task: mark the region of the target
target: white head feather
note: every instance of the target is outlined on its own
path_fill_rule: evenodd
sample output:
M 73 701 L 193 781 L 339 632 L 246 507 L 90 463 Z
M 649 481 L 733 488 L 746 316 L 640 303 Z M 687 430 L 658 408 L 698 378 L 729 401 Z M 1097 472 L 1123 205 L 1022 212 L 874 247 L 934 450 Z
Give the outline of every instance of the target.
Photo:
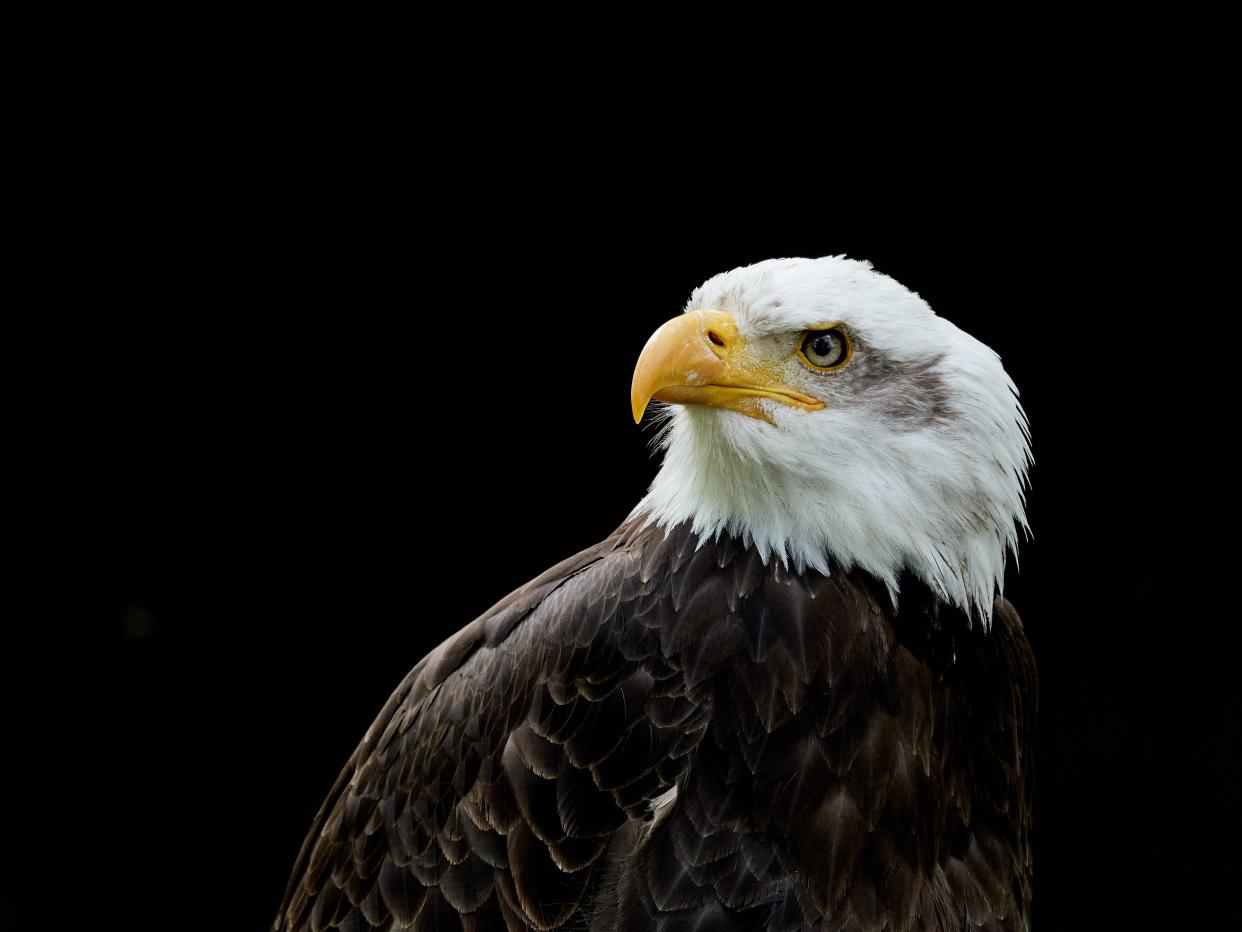
M 662 467 L 636 512 L 666 528 L 687 520 L 704 540 L 724 532 L 741 536 L 767 559 L 773 555 L 798 570 L 860 567 L 884 582 L 895 597 L 901 571 L 908 568 L 945 600 L 990 622 L 993 594 L 1002 590 L 1007 551 L 1017 552 L 1017 527 L 1026 528 L 1023 488 L 1031 459 L 1026 419 L 1013 384 L 995 352 L 934 313 L 922 298 L 862 261 L 829 256 L 821 259 L 776 259 L 718 274 L 693 292 L 685 310 L 718 309 L 732 313 L 747 344 L 758 352 L 789 353 L 788 383 L 826 402 L 823 410 L 806 411 L 764 400 L 771 424 L 729 410 L 699 405 L 672 408 L 660 442 L 665 451 Z M 855 352 L 848 365 L 834 373 L 814 373 L 792 358 L 801 331 L 839 321 L 849 335 Z

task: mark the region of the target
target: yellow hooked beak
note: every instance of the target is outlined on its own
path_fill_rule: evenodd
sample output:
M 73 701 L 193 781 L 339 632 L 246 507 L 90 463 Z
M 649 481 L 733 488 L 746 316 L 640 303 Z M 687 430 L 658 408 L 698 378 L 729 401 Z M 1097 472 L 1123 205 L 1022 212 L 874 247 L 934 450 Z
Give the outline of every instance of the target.
M 772 363 L 763 364 L 751 358 L 733 316 L 720 310 L 701 310 L 679 316 L 661 326 L 648 341 L 637 362 L 632 383 L 631 402 L 635 423 L 640 421 L 651 399 L 678 404 L 700 404 L 726 408 L 752 417 L 771 422 L 758 403 L 760 399 L 767 398 L 808 411 L 823 409 L 824 402 L 784 384 Z

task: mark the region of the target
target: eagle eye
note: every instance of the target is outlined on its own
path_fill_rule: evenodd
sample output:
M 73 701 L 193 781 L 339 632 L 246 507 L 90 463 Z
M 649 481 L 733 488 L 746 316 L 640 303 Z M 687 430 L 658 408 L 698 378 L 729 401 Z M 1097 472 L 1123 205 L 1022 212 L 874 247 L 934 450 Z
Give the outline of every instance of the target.
M 814 371 L 829 371 L 841 368 L 848 362 L 851 352 L 850 342 L 844 331 L 836 326 L 828 329 L 807 331 L 798 354 Z

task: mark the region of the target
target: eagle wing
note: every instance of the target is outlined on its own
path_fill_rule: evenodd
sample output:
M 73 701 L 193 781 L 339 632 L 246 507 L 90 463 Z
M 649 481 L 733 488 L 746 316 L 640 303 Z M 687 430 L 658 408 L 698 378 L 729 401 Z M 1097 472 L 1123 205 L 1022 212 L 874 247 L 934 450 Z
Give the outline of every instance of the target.
M 416 929 L 554 929 L 581 915 L 601 856 L 616 831 L 650 818 L 652 800 L 672 787 L 707 725 L 707 709 L 686 694 L 684 675 L 661 659 L 657 632 L 636 617 L 665 578 L 660 568 L 671 562 L 660 546 L 638 547 L 624 536 L 622 527 L 614 536 L 558 565 L 503 600 L 430 653 L 404 678 L 358 746 L 318 814 L 299 855 L 273 928 L 277 930 L 376 929 L 411 926 Z

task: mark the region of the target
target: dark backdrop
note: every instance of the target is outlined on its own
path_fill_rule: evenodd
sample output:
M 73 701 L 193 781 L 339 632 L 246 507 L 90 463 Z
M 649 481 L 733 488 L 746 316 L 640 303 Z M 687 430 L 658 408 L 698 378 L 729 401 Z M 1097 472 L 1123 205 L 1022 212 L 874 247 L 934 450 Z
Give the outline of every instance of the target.
M 115 161 L 79 189 L 87 250 L 51 284 L 91 312 L 47 337 L 57 364 L 42 386 L 56 424 L 46 520 L 74 574 L 61 649 L 84 663 L 90 686 L 71 699 L 94 744 L 75 792 L 96 801 L 89 818 L 108 851 L 92 861 L 92 881 L 126 927 L 173 927 L 171 908 L 205 928 L 263 928 L 275 911 L 304 833 L 341 767 L 392 689 L 423 654 L 513 588 L 613 529 L 642 494 L 658 466 L 627 410 L 631 368 L 650 331 L 681 308 L 692 287 L 715 272 L 773 256 L 836 254 L 865 258 L 924 296 L 935 310 L 999 351 L 1021 390 L 1034 438 L 1029 540 L 1006 582 L 1033 642 L 1042 682 L 1036 767 L 1036 911 L 1039 928 L 1130 928 L 1146 921 L 1225 916 L 1238 869 L 1239 704 L 1228 671 L 1227 616 L 1171 543 L 1184 497 L 1168 471 L 1183 457 L 1181 423 L 1166 414 L 1180 309 L 1143 284 L 1151 252 L 1189 249 L 1158 230 L 1146 200 L 1101 164 L 1055 165 L 1011 138 L 953 173 L 895 164 L 861 181 L 825 169 L 704 177 L 703 152 L 615 150 L 604 129 L 560 152 L 463 155 L 459 163 L 376 134 L 305 147 L 258 128 L 230 141 L 172 139 L 173 157 Z

